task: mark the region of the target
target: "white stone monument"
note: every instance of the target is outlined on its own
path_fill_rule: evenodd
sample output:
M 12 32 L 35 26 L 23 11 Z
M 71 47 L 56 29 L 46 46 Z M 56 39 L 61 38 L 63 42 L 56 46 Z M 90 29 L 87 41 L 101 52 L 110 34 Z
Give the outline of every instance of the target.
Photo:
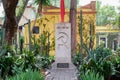
M 53 68 L 75 68 L 73 64 L 72 65 L 71 56 L 71 24 L 69 23 L 57 23 L 55 27 L 55 62 L 52 67 Z
M 55 61 L 52 65 L 52 67 L 50 71 L 49 75 L 47 75 L 45 80 L 77 80 L 77 70 L 75 66 L 73 64 L 71 60 L 71 24 L 69 23 L 58 23 L 57 25 L 56 23 L 55 30 Z
M 71 33 L 71 27 L 70 23 L 62 24 L 58 23 L 55 28 L 56 32 L 54 33 L 56 33 L 55 38 L 55 44 L 56 42 L 55 47 L 55 61 L 58 63 L 62 63 L 60 62 L 64 63 L 62 62 L 66 63 L 70 63 L 71 61 L 71 35 L 70 37 Z

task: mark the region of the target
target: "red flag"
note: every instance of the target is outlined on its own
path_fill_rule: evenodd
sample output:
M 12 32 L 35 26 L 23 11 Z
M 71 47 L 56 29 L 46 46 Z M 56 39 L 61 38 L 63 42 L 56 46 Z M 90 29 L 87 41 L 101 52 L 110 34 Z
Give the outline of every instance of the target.
M 61 9 L 61 22 L 64 22 L 64 18 L 65 12 L 64 0 L 61 0 L 60 11 Z

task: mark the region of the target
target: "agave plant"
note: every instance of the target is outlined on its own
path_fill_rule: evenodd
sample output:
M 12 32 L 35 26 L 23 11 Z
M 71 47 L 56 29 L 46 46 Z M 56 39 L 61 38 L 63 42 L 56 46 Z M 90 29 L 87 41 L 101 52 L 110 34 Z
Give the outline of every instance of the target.
M 113 55 L 111 51 L 112 50 L 107 49 L 109 48 L 104 48 L 101 46 L 100 46 L 98 47 L 94 50 L 93 51 L 89 51 L 89 50 L 90 49 L 86 48 L 88 55 L 88 56 L 83 59 L 83 64 L 79 66 L 80 71 L 80 75 L 81 74 L 87 71 L 88 69 L 93 70 L 96 72 L 97 72 L 101 75 L 103 75 L 105 79 L 111 78 L 109 77 L 112 75 L 113 69 L 113 64 L 111 58 L 112 60 Z
M 94 72 L 96 71 L 89 70 L 84 73 L 86 74 L 82 74 L 80 78 L 82 78 L 79 80 L 104 80 L 104 77 L 100 75 L 99 74 L 99 73 Z

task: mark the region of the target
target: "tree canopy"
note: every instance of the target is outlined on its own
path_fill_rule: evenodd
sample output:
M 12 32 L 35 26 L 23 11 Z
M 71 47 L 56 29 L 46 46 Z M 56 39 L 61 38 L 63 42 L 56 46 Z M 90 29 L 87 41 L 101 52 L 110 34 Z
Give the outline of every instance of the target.
M 109 25 L 107 24 L 111 25 L 115 25 L 118 26 L 118 18 L 119 14 L 117 12 L 115 8 L 115 6 L 107 5 L 101 6 L 101 2 L 98 0 L 97 3 L 96 7 L 97 11 L 97 14 L 96 19 L 97 17 L 96 22 L 98 26 L 100 26 Z

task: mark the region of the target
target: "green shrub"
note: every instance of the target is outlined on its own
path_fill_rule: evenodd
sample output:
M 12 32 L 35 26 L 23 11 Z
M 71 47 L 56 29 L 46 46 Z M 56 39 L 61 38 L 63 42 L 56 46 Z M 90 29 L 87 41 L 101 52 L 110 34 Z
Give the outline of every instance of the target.
M 103 75 L 105 79 L 107 79 L 112 75 L 113 71 L 113 64 L 111 60 L 113 56 L 111 50 L 107 48 L 105 48 L 101 46 L 97 47 L 95 50 L 89 51 L 88 52 L 88 56 L 83 59 L 83 63 L 79 66 L 79 72 L 80 70 L 79 74 L 81 75 L 81 74 L 86 72 L 88 70 L 94 70 L 94 71 L 99 73 L 99 75 Z
M 114 64 L 115 75 L 120 75 L 120 57 L 116 57 Z
M 4 44 L 4 46 L 3 46 L 1 51 L 0 52 L 0 77 L 4 79 L 6 79 L 4 78 L 8 75 L 14 75 L 13 70 L 14 63 L 15 59 L 15 52 L 13 46 L 9 46 L 8 44 Z
M 104 77 L 99 75 L 100 74 L 93 72 L 95 71 L 89 70 L 84 73 L 86 74 L 82 74 L 80 78 L 80 80 L 104 80 Z
M 79 54 L 77 54 L 73 56 L 73 62 L 75 66 L 79 67 L 80 63 L 81 65 L 82 58 L 81 60 L 81 55 Z
M 2 78 L 6 78 L 4 77 L 8 75 L 13 75 L 12 68 L 14 65 L 14 57 L 10 56 L 4 56 L 0 57 L 0 75 Z
M 30 69 L 27 70 L 29 71 L 23 72 L 20 74 L 18 74 L 12 77 L 5 79 L 8 80 L 44 80 L 44 78 L 43 74 L 38 71 L 33 71 Z
M 45 69 L 49 69 L 51 64 L 54 62 L 54 56 L 44 56 L 40 57 L 39 61 L 40 59 L 40 63 L 39 63 L 41 68 Z

